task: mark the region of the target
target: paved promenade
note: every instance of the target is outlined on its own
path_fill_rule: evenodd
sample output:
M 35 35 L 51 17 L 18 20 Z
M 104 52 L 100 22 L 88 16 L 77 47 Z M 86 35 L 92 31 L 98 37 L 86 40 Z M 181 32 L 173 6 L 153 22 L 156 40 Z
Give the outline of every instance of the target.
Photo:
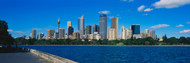
M 0 53 L 0 63 L 50 63 L 46 61 L 47 60 L 42 59 L 39 57 L 31 53 L 27 52 L 21 52 L 17 53 Z

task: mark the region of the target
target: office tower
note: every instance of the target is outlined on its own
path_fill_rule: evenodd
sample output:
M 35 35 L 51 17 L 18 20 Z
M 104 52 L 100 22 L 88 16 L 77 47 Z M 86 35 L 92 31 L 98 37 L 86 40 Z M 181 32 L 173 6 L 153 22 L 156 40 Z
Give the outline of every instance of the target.
M 156 39 L 155 32 L 154 30 L 150 30 L 150 37 L 153 37 L 151 38 Z
M 41 40 L 43 38 L 44 34 L 45 33 L 39 33 L 38 36 L 38 40 Z
M 72 22 L 71 21 L 67 21 L 67 35 L 69 32 L 68 28 L 69 30 L 69 27 L 72 27 Z
M 99 26 L 95 24 L 93 24 L 93 33 L 96 32 L 100 33 L 99 32 Z
M 60 19 L 58 19 L 58 31 L 60 27 Z
M 147 29 L 145 29 L 145 36 L 148 37 L 149 37 L 149 30 Z
M 124 26 L 122 26 L 121 29 L 121 39 L 126 39 L 126 31 Z
M 74 39 L 80 39 L 80 33 L 78 32 L 74 32 L 73 35 Z
M 54 35 L 55 31 L 56 30 L 48 30 L 48 31 L 47 35 L 48 33 L 47 37 L 48 39 L 52 39 Z
M 36 30 L 32 30 L 31 38 L 34 39 L 36 39 Z
M 59 39 L 64 39 L 65 33 L 65 29 L 61 28 L 59 28 Z
M 78 18 L 78 26 L 79 28 L 78 29 L 80 34 L 80 38 L 83 38 L 84 33 L 85 35 L 85 31 L 84 28 L 85 30 L 84 25 L 84 16 L 82 16 Z
M 91 26 L 89 24 L 87 27 L 86 25 L 85 34 L 86 35 L 91 34 Z
M 71 25 L 68 29 L 68 34 L 66 35 L 72 35 L 74 31 L 73 27 Z
M 132 34 L 140 34 L 140 25 L 136 24 L 132 25 L 131 26 Z
M 108 28 L 108 40 L 116 40 L 115 32 L 116 34 L 115 29 L 116 28 Z
M 58 39 L 59 35 L 59 33 L 57 32 L 55 32 L 53 37 L 54 39 Z
M 102 39 L 107 39 L 107 15 L 103 14 L 102 13 L 99 17 L 99 32 Z
M 132 36 L 132 30 L 130 29 L 126 29 L 126 39 L 130 39 Z
M 117 17 L 113 17 L 112 19 L 111 17 L 111 28 L 113 29 L 114 27 L 115 30 L 115 35 L 117 40 L 118 38 L 118 18 Z

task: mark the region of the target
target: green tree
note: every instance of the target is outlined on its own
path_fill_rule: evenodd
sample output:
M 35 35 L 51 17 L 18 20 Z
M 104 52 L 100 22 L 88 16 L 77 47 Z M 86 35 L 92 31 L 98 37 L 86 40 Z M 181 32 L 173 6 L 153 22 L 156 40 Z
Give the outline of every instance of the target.
M 8 31 L 8 26 L 6 22 L 2 20 L 0 20 L 0 44 L 3 45 L 7 45 L 7 47 L 11 47 L 12 44 L 13 46 L 14 38 L 8 33 L 7 29 Z

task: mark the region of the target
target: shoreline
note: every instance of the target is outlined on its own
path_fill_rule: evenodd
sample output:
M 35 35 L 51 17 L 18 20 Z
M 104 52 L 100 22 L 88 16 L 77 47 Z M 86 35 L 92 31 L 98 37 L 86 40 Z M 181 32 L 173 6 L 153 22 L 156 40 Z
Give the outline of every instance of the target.
M 138 46 L 136 47 L 141 46 L 190 46 L 190 45 L 17 45 L 20 46 Z

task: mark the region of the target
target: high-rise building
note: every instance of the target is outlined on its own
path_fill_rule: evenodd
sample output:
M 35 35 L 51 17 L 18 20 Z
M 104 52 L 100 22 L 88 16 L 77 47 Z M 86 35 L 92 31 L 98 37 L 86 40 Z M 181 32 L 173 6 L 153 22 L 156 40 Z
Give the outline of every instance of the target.
M 132 30 L 130 29 L 126 29 L 126 39 L 130 39 L 131 38 L 133 34 L 132 35 Z
M 114 27 L 115 31 L 115 35 L 117 40 L 118 38 L 118 17 L 115 17 L 111 18 L 111 28 L 113 29 Z
M 74 38 L 72 39 L 80 39 L 80 33 L 78 32 L 74 32 L 73 35 Z
M 121 39 L 126 39 L 126 31 L 124 26 L 122 26 L 121 29 Z
M 36 39 L 36 30 L 32 30 L 31 38 L 34 39 Z
M 115 28 L 108 28 L 108 40 L 116 40 L 115 32 Z
M 64 39 L 65 33 L 65 29 L 61 28 L 59 28 L 59 39 Z
M 105 14 L 101 14 L 99 17 L 99 32 L 102 39 L 107 39 L 107 15 Z
M 58 39 L 59 37 L 59 33 L 57 32 L 55 32 L 53 37 L 54 39 Z
M 71 21 L 67 21 L 67 35 L 69 32 L 68 28 L 69 30 L 69 27 L 72 27 L 72 22 Z
M 155 32 L 154 30 L 150 30 L 150 37 L 153 37 L 151 38 L 156 39 Z
M 89 25 L 87 25 L 85 31 L 85 33 L 86 35 L 91 34 L 91 26 Z
M 39 33 L 38 36 L 38 40 L 41 40 L 43 38 L 44 34 L 45 33 Z
M 100 33 L 99 32 L 99 26 L 95 24 L 93 24 L 93 33 L 96 32 Z
M 47 37 L 48 39 L 52 39 L 54 36 L 55 30 L 48 30 Z
M 149 37 L 149 30 L 147 29 L 145 29 L 145 37 Z
M 73 27 L 71 25 L 68 29 L 68 34 L 66 35 L 72 35 L 74 31 Z
M 132 25 L 131 26 L 132 34 L 140 34 L 140 25 L 136 24 Z
M 78 29 L 80 34 L 80 38 L 83 38 L 83 36 L 85 33 L 84 20 L 84 16 L 82 16 L 78 18 Z

